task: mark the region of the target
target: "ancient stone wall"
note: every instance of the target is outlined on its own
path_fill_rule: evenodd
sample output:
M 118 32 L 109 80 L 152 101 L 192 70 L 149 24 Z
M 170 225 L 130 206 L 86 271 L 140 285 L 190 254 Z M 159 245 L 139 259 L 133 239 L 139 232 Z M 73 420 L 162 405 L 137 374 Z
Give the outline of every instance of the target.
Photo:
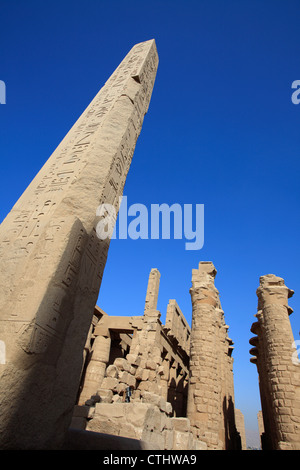
M 188 375 L 188 357 L 186 339 L 189 335 L 189 328 L 177 304 L 172 302 L 180 312 L 186 326 L 185 341 L 182 340 L 181 333 L 178 338 L 173 328 L 166 328 L 160 321 L 160 312 L 156 309 L 160 275 L 158 269 L 154 269 L 150 272 L 143 316 L 121 317 L 111 317 L 103 312 L 99 319 L 99 309 L 95 309 L 94 319 L 98 316 L 98 322 L 92 329 L 87 350 L 86 363 L 83 371 L 78 405 L 83 404 L 93 396 L 98 394 L 102 400 L 107 401 L 109 396 L 114 401 L 123 401 L 119 394 L 124 394 L 127 387 L 131 387 L 132 391 L 131 400 L 139 400 L 143 392 L 150 392 L 161 396 L 172 405 L 173 413 L 177 416 L 185 416 L 186 410 Z M 156 292 L 150 303 L 152 292 Z
M 216 337 L 210 338 L 208 332 L 202 324 L 202 344 L 209 347 L 212 339 L 219 359 L 213 378 L 218 381 L 218 401 L 211 400 L 211 395 L 206 395 L 207 410 L 220 420 L 216 423 L 218 439 L 223 442 L 217 446 L 211 446 L 212 431 L 208 425 L 203 434 L 195 432 L 195 421 L 191 421 L 187 412 L 188 389 L 201 382 L 199 373 L 203 373 L 203 383 L 210 380 L 210 373 L 202 363 L 197 376 L 193 373 L 195 369 L 191 363 L 189 353 L 190 339 L 194 336 L 175 299 L 170 300 L 167 309 L 165 327 L 160 320 L 161 314 L 157 309 L 160 275 L 158 269 L 152 269 L 149 277 L 143 316 L 121 317 L 110 317 L 97 307 L 94 318 L 99 320 L 92 328 L 86 355 L 86 365 L 82 375 L 82 381 L 78 404 L 75 408 L 72 423 L 72 428 L 105 433 L 140 440 L 157 449 L 174 450 L 185 450 L 215 448 L 237 448 L 232 439 L 238 437 L 235 425 L 235 414 L 233 397 L 232 342 L 227 333 L 228 327 L 225 323 L 219 300 L 215 311 L 217 324 Z M 112 347 L 113 337 L 118 346 Z M 239 422 L 242 431 L 243 426 L 241 418 Z

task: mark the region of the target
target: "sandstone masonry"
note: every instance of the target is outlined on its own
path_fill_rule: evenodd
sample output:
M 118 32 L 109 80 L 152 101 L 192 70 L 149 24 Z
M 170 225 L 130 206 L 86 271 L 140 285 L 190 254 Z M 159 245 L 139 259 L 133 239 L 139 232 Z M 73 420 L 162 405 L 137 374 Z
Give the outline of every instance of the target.
M 194 436 L 207 444 L 208 449 L 233 449 L 240 448 L 240 437 L 236 429 L 235 423 L 232 357 L 233 343 L 227 333 L 228 329 L 221 306 L 218 292 L 214 284 L 214 279 L 217 272 L 212 262 L 200 262 L 198 270 L 193 270 L 192 277 L 192 287 L 190 291 L 192 299 L 192 326 L 190 356 L 190 374 L 187 415 L 192 425 Z
M 261 399 L 263 424 L 259 419 L 259 426 L 262 433 L 262 448 L 269 450 L 300 450 L 300 365 L 293 362 L 292 357 L 295 353 L 294 340 L 289 318 L 292 310 L 288 305 L 288 299 L 295 293 L 286 286 L 283 279 L 271 274 L 260 277 L 260 285 L 257 290 L 258 302 L 258 309 L 256 315 L 257 321 L 252 325 L 251 330 L 256 336 L 250 339 L 250 343 L 253 347 L 249 352 L 254 356 L 251 360 L 257 367 Z
M 241 449 L 241 439 L 235 425 L 235 415 L 233 395 L 232 352 L 232 343 L 227 334 L 228 326 L 225 324 L 219 301 L 210 318 L 210 323 L 217 322 L 218 334 L 212 338 L 211 332 L 193 310 L 193 326 L 191 330 L 175 299 L 170 299 L 167 309 L 165 327 L 160 320 L 161 314 L 157 309 L 160 275 L 158 269 L 152 269 L 149 276 L 143 316 L 121 317 L 110 317 L 97 306 L 94 312 L 94 318 L 85 350 L 86 361 L 82 376 L 77 405 L 75 405 L 71 429 L 79 429 L 139 440 L 148 448 L 170 450 Z M 201 361 L 201 350 L 216 355 L 216 368 L 207 368 L 206 363 L 210 360 Z M 216 271 L 212 263 L 200 263 L 199 270 L 208 274 Z M 206 385 L 211 380 L 218 384 L 217 401 Z M 239 422 L 241 431 L 244 436 L 243 421 L 239 411 Z

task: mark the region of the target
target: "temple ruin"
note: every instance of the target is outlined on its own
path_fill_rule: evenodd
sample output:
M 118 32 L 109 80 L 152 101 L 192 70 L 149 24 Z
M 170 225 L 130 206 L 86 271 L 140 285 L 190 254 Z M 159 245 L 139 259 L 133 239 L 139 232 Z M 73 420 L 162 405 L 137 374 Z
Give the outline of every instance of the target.
M 96 305 L 111 238 L 98 236 L 97 227 L 107 216 L 97 209 L 109 204 L 118 213 L 120 200 L 135 148 L 150 102 L 158 65 L 158 57 L 155 41 L 149 40 L 134 46 L 80 117 L 3 221 L 0 228 L 0 449 L 88 449 L 233 450 L 247 449 L 243 414 L 235 407 L 233 369 L 233 342 L 230 337 L 215 282 L 216 269 L 212 261 L 201 261 L 196 269 L 192 269 L 191 293 L 191 327 L 175 299 L 168 300 L 165 325 L 157 308 L 161 273 L 156 269 L 150 270 L 143 315 L 111 316 Z M 259 279 L 257 320 L 250 329 L 256 336 L 250 340 L 259 377 L 262 411 L 258 416 L 263 449 L 300 449 L 300 364 L 292 360 L 296 353 L 289 317 L 288 299 L 293 293 L 279 277 L 268 275 Z
M 193 270 L 193 285 L 191 292 L 193 307 L 192 330 L 189 326 L 175 299 L 168 300 L 165 325 L 160 320 L 161 314 L 157 309 L 160 275 L 158 269 L 152 269 L 149 276 L 143 316 L 109 316 L 97 306 L 94 312 L 94 319 L 85 348 L 85 363 L 78 398 L 78 403 L 75 407 L 71 428 L 103 433 L 140 440 L 148 448 L 167 450 L 242 449 L 241 437 L 235 423 L 232 359 L 233 342 L 228 336 L 228 330 L 221 307 L 218 292 L 214 285 L 216 270 L 212 262 L 200 262 L 198 270 Z M 240 432 L 245 436 L 240 412 L 239 412 Z

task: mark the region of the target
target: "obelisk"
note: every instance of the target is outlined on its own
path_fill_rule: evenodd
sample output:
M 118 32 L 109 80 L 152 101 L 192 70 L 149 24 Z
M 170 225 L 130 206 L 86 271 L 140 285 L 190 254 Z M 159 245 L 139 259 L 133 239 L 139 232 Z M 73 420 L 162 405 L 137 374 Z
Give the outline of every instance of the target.
M 96 215 L 97 208 L 104 203 L 114 205 L 117 211 L 135 147 L 152 94 L 158 63 L 155 41 L 151 40 L 134 46 L 77 121 L 14 206 L 0 226 L 0 340 L 5 343 L 5 364 L 0 364 L 0 449 L 59 449 L 69 425 L 81 374 L 83 350 L 99 291 L 110 240 L 98 238 L 96 230 L 99 219 Z

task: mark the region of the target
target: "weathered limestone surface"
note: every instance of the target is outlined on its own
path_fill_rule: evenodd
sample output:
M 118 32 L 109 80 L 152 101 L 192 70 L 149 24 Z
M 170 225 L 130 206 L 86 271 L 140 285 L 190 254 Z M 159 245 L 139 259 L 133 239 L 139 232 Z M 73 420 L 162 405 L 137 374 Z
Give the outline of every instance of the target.
M 210 448 L 239 448 L 232 441 L 237 437 L 233 397 L 232 342 L 227 334 L 228 327 L 225 323 L 219 301 L 214 311 L 214 316 L 217 322 L 217 331 L 215 336 L 209 337 L 210 331 L 204 328 L 200 340 L 203 348 L 212 351 L 210 340 L 219 361 L 216 370 L 208 369 L 203 361 L 199 369 L 197 350 L 193 350 L 194 358 L 189 367 L 189 356 L 188 349 L 191 331 L 175 299 L 170 300 L 167 308 L 166 327 L 161 324 L 160 313 L 157 309 L 160 273 L 156 268 L 150 272 L 143 316 L 119 317 L 110 317 L 103 312 L 95 310 L 95 315 L 99 320 L 92 329 L 90 337 L 90 346 L 87 345 L 86 367 L 82 377 L 81 389 L 78 404 L 75 408 L 71 425 L 72 429 L 85 430 L 139 440 L 153 449 L 168 450 L 200 450 Z M 194 414 L 187 418 L 187 403 L 188 385 L 197 406 L 202 398 L 211 417 L 204 425 L 202 434 L 199 427 L 198 412 L 202 413 L 202 407 L 196 409 L 196 421 Z M 212 371 L 217 385 L 216 392 L 213 397 L 207 387 Z M 237 409 L 240 433 L 244 436 L 243 416 Z M 206 273 L 212 272 L 212 264 L 202 263 Z M 214 444 L 212 423 L 215 427 L 218 441 Z M 192 342 L 198 337 L 192 334 Z M 106 349 L 110 344 L 110 352 Z
M 78 404 L 74 409 L 71 429 L 75 429 L 109 434 L 138 440 L 145 443 L 153 449 L 170 450 L 206 449 L 206 444 L 194 438 L 189 421 L 185 416 L 188 375 L 188 356 L 186 350 L 186 342 L 189 338 L 189 327 L 176 301 L 169 302 L 168 327 L 164 327 L 160 321 L 160 313 L 157 309 L 160 275 L 158 269 L 152 269 L 149 276 L 143 316 L 121 317 L 110 317 L 103 312 L 102 316 L 93 329 L 90 338 L 90 348 L 87 354 L 87 366 L 82 376 L 82 385 Z M 110 354 L 106 348 L 108 338 L 114 338 L 110 344 Z M 185 325 L 183 336 L 179 325 Z
M 288 299 L 295 293 L 286 286 L 283 279 L 272 274 L 260 277 L 260 285 L 257 290 L 258 302 L 258 309 L 256 314 L 257 322 L 253 323 L 251 330 L 256 336 L 250 339 L 250 344 L 254 347 L 249 351 L 254 357 L 250 360 L 257 365 L 261 399 L 264 431 L 262 435 L 262 449 L 281 450 L 300 450 L 300 376 L 299 365 L 293 362 L 293 356 L 296 351 L 289 316 L 293 311 L 288 305 Z
M 143 316 L 121 317 L 113 317 L 103 314 L 92 331 L 90 338 L 90 348 L 87 347 L 86 365 L 82 375 L 78 405 L 84 405 L 89 399 L 94 400 L 100 397 L 101 402 L 111 403 L 124 400 L 126 388 L 130 387 L 132 391 L 131 401 L 140 401 L 143 394 L 150 392 L 162 397 L 166 401 L 171 403 L 176 417 L 185 415 L 187 394 L 188 374 L 188 360 L 187 347 L 177 326 L 177 313 L 174 319 L 175 329 L 169 317 L 168 328 L 164 327 L 160 320 L 160 313 L 157 308 L 160 274 L 157 269 L 152 269 L 149 276 L 144 312 Z M 176 302 L 170 301 L 180 316 L 180 322 L 185 324 L 185 334 L 184 338 L 188 337 L 189 328 Z
M 148 284 L 145 303 L 145 311 L 151 310 L 155 310 L 156 312 L 158 298 L 160 279 L 160 274 L 158 270 L 156 269 L 152 269 L 149 276 Z
M 261 443 L 262 445 L 263 436 L 265 432 L 264 427 L 264 425 L 262 411 L 260 410 L 257 414 L 258 427 L 259 431 L 259 432 Z M 261 447 L 262 449 L 262 446 Z
M 101 240 L 97 237 L 96 228 L 99 219 L 96 215 L 97 206 L 104 203 L 113 204 L 117 210 L 135 147 L 149 103 L 155 79 L 158 62 L 155 41 L 151 40 L 134 46 L 66 136 L 17 202 L 0 227 L 0 339 L 6 343 L 6 364 L 0 366 L 0 448 L 54 448 L 61 443 L 69 424 L 78 389 L 86 341 L 93 317 L 109 246 L 109 239 Z M 101 376 L 101 366 L 105 361 L 105 346 L 98 344 L 94 373 Z M 94 375 L 90 370 L 90 381 Z
M 187 416 L 190 420 L 194 436 L 207 444 L 208 449 L 236 449 L 240 447 L 240 439 L 235 425 L 233 379 L 232 365 L 233 361 L 231 356 L 233 343 L 227 334 L 228 327 L 224 319 L 224 313 L 221 308 L 218 291 L 214 284 L 216 270 L 212 262 L 200 262 L 198 270 L 194 269 L 192 273 L 192 286 L 190 290 L 192 301 L 192 320 L 190 358 Z
M 78 429 L 102 433 L 139 440 L 146 444 L 148 448 L 159 450 L 206 450 L 206 444 L 195 439 L 191 431 L 188 418 L 177 418 L 171 417 L 172 407 L 168 406 L 160 397 L 154 394 L 149 393 L 145 395 L 145 400 L 141 402 L 127 403 L 116 403 L 112 404 L 103 402 L 97 403 L 93 407 L 85 406 L 79 406 L 75 408 L 73 418 L 70 429 Z
M 189 355 L 190 349 L 190 338 L 191 330 L 186 320 L 175 299 L 170 299 L 167 308 L 166 318 L 165 329 L 168 333 L 168 338 L 173 337 L 180 347 Z
M 245 450 L 247 449 L 246 438 L 245 430 L 244 417 L 242 413 L 239 409 L 235 408 L 235 420 L 237 431 L 239 432 L 241 439 L 241 450 Z

